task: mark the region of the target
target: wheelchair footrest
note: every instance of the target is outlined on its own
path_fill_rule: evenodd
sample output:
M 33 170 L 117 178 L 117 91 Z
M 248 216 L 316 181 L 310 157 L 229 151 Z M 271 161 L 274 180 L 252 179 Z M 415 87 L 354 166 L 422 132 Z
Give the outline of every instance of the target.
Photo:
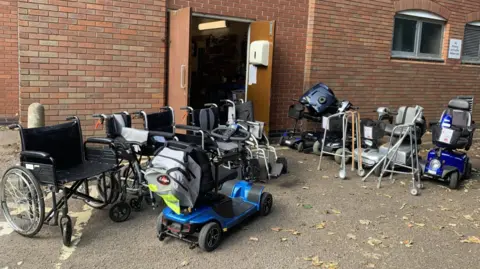
M 282 173 L 283 168 L 283 164 L 279 163 L 276 163 L 272 165 L 272 168 L 270 172 L 271 177 L 279 177 Z

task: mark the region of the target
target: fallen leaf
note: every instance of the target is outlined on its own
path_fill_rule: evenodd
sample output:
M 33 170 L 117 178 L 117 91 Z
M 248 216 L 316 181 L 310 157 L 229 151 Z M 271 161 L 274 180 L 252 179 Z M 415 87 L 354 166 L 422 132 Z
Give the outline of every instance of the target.
M 281 238 L 281 242 L 283 242 L 287 241 L 287 238 Z
M 322 178 L 327 179 L 330 177 L 325 175 L 323 176 L 322 177 Z
M 359 220 L 360 224 L 364 225 L 368 225 L 372 222 L 369 220 Z
M 313 257 L 312 258 L 312 265 L 315 266 L 321 266 L 325 263 L 323 261 L 319 260 L 319 257 L 317 256 Z
M 401 181 L 400 180 L 400 184 L 403 186 L 407 185 L 406 184 L 405 182 Z
M 361 186 L 362 188 L 367 189 L 367 186 Z
M 328 232 L 327 235 L 334 235 L 336 233 L 332 232 Z
M 292 229 L 286 229 L 284 231 L 289 232 L 293 232 L 296 230 Z
M 428 211 L 433 212 L 434 212 L 434 210 L 429 208 L 427 208 Z
M 409 223 L 407 224 L 408 228 L 412 228 L 414 225 L 411 223 Z
M 249 240 L 252 241 L 257 241 L 260 240 L 256 237 L 250 237 Z
M 302 258 L 306 261 L 312 261 L 312 256 L 307 256 L 309 257 L 304 257 Z
M 303 207 L 305 209 L 309 209 L 313 208 L 313 206 L 309 204 L 304 204 Z
M 338 269 L 338 263 L 334 262 L 329 262 L 331 263 L 325 264 L 323 268 L 326 269 Z
M 326 222 L 322 222 L 316 225 L 316 229 L 324 229 L 326 225 Z
M 292 232 L 293 235 L 301 235 L 301 233 L 297 231 Z
M 387 194 L 382 195 L 390 199 L 392 198 L 392 196 Z
M 382 241 L 378 239 L 370 237 L 369 238 L 367 242 L 368 244 L 372 246 L 376 246 L 382 244 Z
M 480 238 L 475 236 L 470 236 L 466 239 L 460 241 L 463 243 L 469 243 L 480 244 Z
M 296 206 L 300 206 L 302 204 L 298 203 L 297 202 Z
M 402 244 L 409 248 L 412 247 L 413 243 L 413 240 L 406 240 L 400 243 Z
M 181 264 L 182 267 L 187 266 L 189 263 L 189 261 L 183 261 Z
M 420 227 L 424 227 L 426 225 L 423 223 L 416 223 L 414 224 Z
M 375 268 L 375 264 L 371 263 L 369 263 L 365 266 L 368 268 Z
M 458 217 L 451 215 L 453 216 L 448 216 L 453 219 L 458 219 Z
M 473 217 L 470 215 L 464 215 L 464 218 L 470 221 L 474 221 Z
M 465 235 L 458 233 L 458 232 L 454 230 L 454 232 L 458 237 L 462 237 Z
M 377 219 L 386 218 L 388 218 L 384 215 L 381 215 L 377 217 Z
M 457 224 L 449 223 L 450 226 L 455 227 L 457 226 Z
M 347 236 L 347 238 L 354 240 L 356 240 L 356 235 L 348 233 Z
M 278 232 L 279 232 L 283 229 L 279 227 L 274 227 L 270 229 L 273 231 Z
M 303 189 L 309 189 L 309 187 L 308 186 L 304 186 L 304 187 L 301 188 Z
M 432 226 L 434 229 L 441 230 L 445 228 L 444 226 Z
M 382 257 L 381 256 L 380 254 L 372 253 L 364 252 L 366 253 L 363 253 L 364 256 L 368 258 L 372 258 L 378 260 Z
M 20 262 L 17 262 L 18 267 L 19 266 L 23 264 L 23 261 L 18 261 Z
M 298 161 L 298 163 L 303 164 L 303 161 Z
M 332 209 L 332 212 L 335 214 L 341 214 L 341 212 L 335 209 Z
M 404 220 L 408 220 L 408 217 L 404 216 L 401 218 Z
M 306 171 L 311 172 L 314 170 L 309 169 Z
M 404 209 L 404 207 L 405 207 L 407 203 L 403 203 L 401 207 L 400 206 L 400 210 Z
M 451 210 L 447 208 L 442 206 L 439 206 L 442 212 L 443 211 L 449 211 Z

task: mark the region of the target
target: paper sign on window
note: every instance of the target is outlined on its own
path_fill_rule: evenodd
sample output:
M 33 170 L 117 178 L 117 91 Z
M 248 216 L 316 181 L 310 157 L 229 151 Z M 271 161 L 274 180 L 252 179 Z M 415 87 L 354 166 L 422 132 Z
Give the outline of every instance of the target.
M 453 134 L 454 131 L 452 129 L 442 128 L 442 131 L 440 136 L 439 141 L 443 143 L 450 144 Z
M 323 117 L 322 120 L 322 128 L 326 130 L 329 130 L 329 118 L 327 117 Z
M 372 129 L 373 131 L 372 127 L 366 126 L 364 126 L 364 137 L 367 139 L 373 139 L 373 133 Z

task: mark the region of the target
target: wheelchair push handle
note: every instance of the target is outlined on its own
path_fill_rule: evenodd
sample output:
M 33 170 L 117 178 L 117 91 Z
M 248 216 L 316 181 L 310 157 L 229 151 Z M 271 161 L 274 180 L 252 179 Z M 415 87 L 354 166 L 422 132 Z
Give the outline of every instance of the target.
M 12 130 L 17 128 L 21 128 L 19 124 L 10 124 L 9 126 L 8 124 L 8 129 Z
M 76 116 L 70 116 L 66 117 L 67 122 L 68 121 L 73 120 L 78 120 L 78 117 Z

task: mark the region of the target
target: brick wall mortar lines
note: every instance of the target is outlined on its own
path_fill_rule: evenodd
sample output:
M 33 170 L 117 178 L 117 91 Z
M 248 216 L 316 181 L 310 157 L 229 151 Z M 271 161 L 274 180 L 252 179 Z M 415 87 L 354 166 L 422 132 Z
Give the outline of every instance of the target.
M 0 47 L 2 48 L 0 52 L 0 94 L 3 98 L 0 98 L 0 124 L 6 122 L 15 121 L 18 115 L 19 82 L 18 51 L 18 27 L 17 0 L 2 0 L 0 4 L 0 29 L 2 29 L 2 34 L 0 38 Z
M 349 100 L 361 108 L 364 117 L 375 117 L 373 110 L 379 106 L 420 105 L 424 107 L 427 120 L 436 120 L 449 100 L 458 95 L 475 95 L 478 99 L 478 86 L 480 71 L 480 66 L 463 64 L 458 60 L 446 59 L 448 54 L 448 43 L 451 38 L 463 39 L 464 30 L 467 15 L 480 9 L 480 1 L 471 1 L 466 5 L 453 0 L 440 0 L 435 2 L 450 12 L 444 37 L 443 52 L 444 63 L 437 63 L 391 59 L 391 45 L 395 12 L 393 0 L 380 0 L 368 1 L 364 0 L 348 1 L 326 0 L 316 3 L 313 29 L 307 38 L 312 39 L 312 50 L 310 61 L 305 64 L 311 67 L 310 76 L 305 79 L 305 83 L 310 86 L 320 81 L 330 86 L 339 98 Z M 474 118 L 480 117 L 480 110 L 475 109 Z M 371 6 L 382 7 L 372 10 Z M 370 13 L 369 17 L 364 17 L 366 13 Z
M 46 124 L 52 124 L 64 121 L 69 114 L 78 115 L 82 121 L 88 119 L 83 128 L 87 136 L 93 134 L 93 120 L 90 116 L 94 113 L 108 113 L 126 110 L 131 111 L 139 110 L 154 111 L 165 104 L 165 66 L 166 48 L 164 43 L 166 30 L 166 2 L 149 0 L 93 1 L 74 2 L 70 1 L 51 1 L 41 4 L 36 0 L 19 0 L 19 35 L 21 92 L 20 101 L 21 121 L 25 123 L 28 106 L 35 101 L 45 105 L 47 113 Z

